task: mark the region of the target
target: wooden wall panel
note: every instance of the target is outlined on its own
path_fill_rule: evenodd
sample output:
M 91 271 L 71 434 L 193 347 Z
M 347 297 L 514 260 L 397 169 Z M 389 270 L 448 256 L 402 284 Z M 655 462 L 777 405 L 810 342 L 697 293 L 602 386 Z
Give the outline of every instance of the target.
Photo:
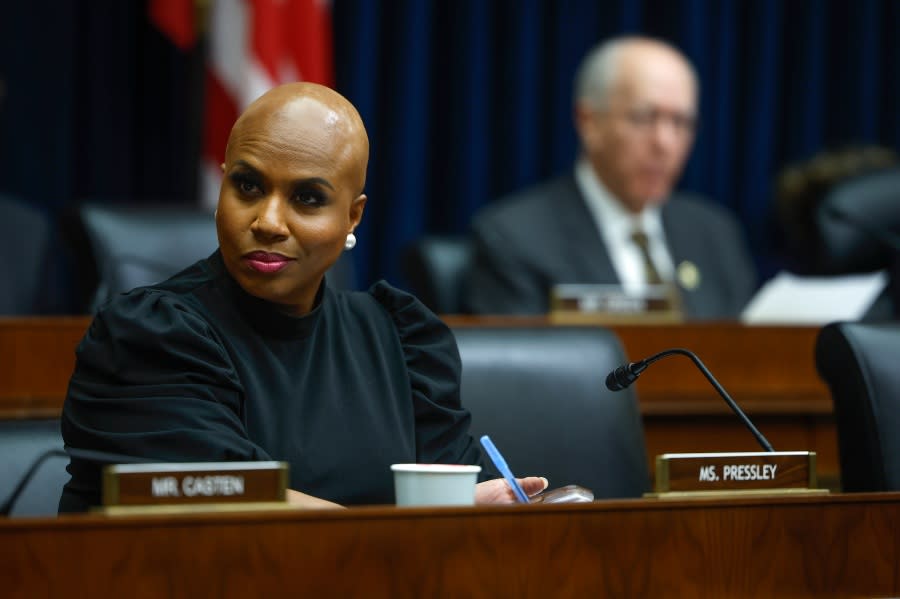
M 75 349 L 83 336 L 90 321 L 87 317 L 55 318 L 0 318 L 0 418 L 46 418 L 58 416 L 75 361 Z

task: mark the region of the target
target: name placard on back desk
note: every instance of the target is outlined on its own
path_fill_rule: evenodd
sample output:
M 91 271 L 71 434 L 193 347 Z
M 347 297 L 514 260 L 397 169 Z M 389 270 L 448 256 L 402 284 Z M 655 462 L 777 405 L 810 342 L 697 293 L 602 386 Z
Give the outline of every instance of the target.
M 683 316 L 671 288 L 664 285 L 650 286 L 641 296 L 627 292 L 621 285 L 599 284 L 559 284 L 551 289 L 549 321 L 554 324 L 626 324 L 630 323 L 645 324 L 671 324 L 683 322 Z

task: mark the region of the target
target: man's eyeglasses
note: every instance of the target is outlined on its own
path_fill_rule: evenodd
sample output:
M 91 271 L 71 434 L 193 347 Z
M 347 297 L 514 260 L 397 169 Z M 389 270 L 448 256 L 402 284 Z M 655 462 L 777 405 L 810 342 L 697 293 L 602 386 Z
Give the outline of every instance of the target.
M 654 108 L 627 110 L 618 114 L 637 130 L 647 132 L 656 129 L 661 122 L 666 122 L 678 133 L 685 136 L 695 134 L 697 127 L 697 119 L 695 115 L 684 113 L 662 111 Z

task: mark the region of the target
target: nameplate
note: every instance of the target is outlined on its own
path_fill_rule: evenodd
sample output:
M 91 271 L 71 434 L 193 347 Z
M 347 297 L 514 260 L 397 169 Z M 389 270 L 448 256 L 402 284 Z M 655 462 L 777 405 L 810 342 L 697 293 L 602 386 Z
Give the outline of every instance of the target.
M 285 502 L 288 479 L 288 466 L 286 462 L 265 461 L 253 462 L 169 463 L 109 465 L 103 468 L 103 506 L 149 506 L 222 503 Z
M 792 452 L 687 453 L 659 455 L 656 459 L 656 470 L 655 493 L 662 493 L 785 490 L 808 490 L 816 488 L 816 452 L 798 451 Z
M 682 316 L 670 288 L 666 286 L 654 286 L 647 289 L 646 293 L 639 295 L 627 293 L 620 285 L 590 284 L 563 284 L 552 287 L 550 302 L 550 320 L 556 324 L 625 323 L 633 322 L 674 323 L 683 321 Z

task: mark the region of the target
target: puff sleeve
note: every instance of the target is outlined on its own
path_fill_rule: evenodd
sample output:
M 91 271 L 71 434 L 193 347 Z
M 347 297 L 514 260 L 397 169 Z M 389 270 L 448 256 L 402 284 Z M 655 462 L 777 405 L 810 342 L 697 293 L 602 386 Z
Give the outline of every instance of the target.
M 391 316 L 399 336 L 408 373 L 414 407 L 417 462 L 423 463 L 477 464 L 482 466 L 482 478 L 489 478 L 492 471 L 487 468 L 482 452 L 469 433 L 471 415 L 461 404 L 460 394 L 461 361 L 455 340 L 450 329 L 414 296 L 396 289 L 383 282 L 378 282 L 369 291 Z
M 66 447 L 160 461 L 228 461 L 269 459 L 265 452 L 249 440 L 242 419 L 243 391 L 230 359 L 212 327 L 186 304 L 163 292 L 140 288 L 113 301 L 96 316 L 76 352 L 76 366 L 69 385 L 60 424 Z M 99 501 L 99 464 L 79 459 L 73 454 L 69 470 L 72 478 L 64 491 L 60 509 L 66 511 L 82 509 Z

